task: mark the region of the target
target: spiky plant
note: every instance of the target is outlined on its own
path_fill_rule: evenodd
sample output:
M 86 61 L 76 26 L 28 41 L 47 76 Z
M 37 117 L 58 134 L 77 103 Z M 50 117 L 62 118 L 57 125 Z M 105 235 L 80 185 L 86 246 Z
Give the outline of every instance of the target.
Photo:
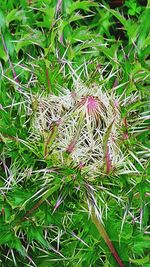
M 128 103 L 134 103 L 136 99 L 140 99 L 140 95 L 132 95 L 125 100 L 121 100 L 114 89 L 109 93 L 100 86 L 96 84 L 89 86 L 87 86 L 78 79 L 74 84 L 74 89 L 70 92 L 69 90 L 63 89 L 57 96 L 52 94 L 45 97 L 39 97 L 37 101 L 37 110 L 34 115 L 31 136 L 38 140 L 41 138 L 44 140 L 43 151 L 44 157 L 53 161 L 54 166 L 57 165 L 73 164 L 74 167 L 77 166 L 82 169 L 81 172 L 85 174 L 85 172 L 91 181 L 100 175 L 116 174 L 115 175 L 127 172 L 136 172 L 129 160 L 126 159 L 126 154 L 121 144 L 123 140 L 127 138 L 124 132 L 124 122 L 121 116 L 121 107 L 125 106 Z
M 133 175 L 139 173 L 134 165 L 130 156 L 142 165 L 142 159 L 138 159 L 130 149 L 130 155 L 126 152 L 124 142 L 128 141 L 128 134 L 125 129 L 127 120 L 122 118 L 121 110 L 129 105 L 133 104 L 142 97 L 140 94 L 132 94 L 128 97 L 123 94 L 119 96 L 117 92 L 118 87 L 124 86 L 124 84 L 118 86 L 108 91 L 104 90 L 103 85 L 94 84 L 87 86 L 79 79 L 74 81 L 72 91 L 63 88 L 59 91 L 57 96 L 53 94 L 46 96 L 36 96 L 37 106 L 33 116 L 30 140 L 37 143 L 43 139 L 43 144 L 42 153 L 46 161 L 51 163 L 53 167 L 61 168 L 62 165 L 65 168 L 72 168 L 77 170 L 81 174 L 75 178 L 79 179 L 78 184 L 83 196 L 84 204 L 89 212 L 93 222 L 103 238 L 120 266 L 124 266 L 115 249 L 102 223 L 102 214 L 98 207 L 97 201 L 102 194 L 97 195 L 97 190 L 100 185 L 107 191 L 105 185 L 111 183 L 114 187 L 114 176 L 118 180 L 120 174 L 128 174 Z M 62 201 L 60 195 L 60 201 L 56 205 L 56 209 Z M 120 198 L 123 206 L 124 200 Z

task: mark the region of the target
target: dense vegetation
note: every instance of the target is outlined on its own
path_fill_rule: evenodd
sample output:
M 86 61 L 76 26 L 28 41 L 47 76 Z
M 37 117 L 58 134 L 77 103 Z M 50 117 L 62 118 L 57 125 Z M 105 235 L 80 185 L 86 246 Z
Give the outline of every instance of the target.
M 150 146 L 149 130 L 150 112 L 150 93 L 149 89 L 150 79 L 149 69 L 150 65 L 150 28 L 149 24 L 150 12 L 150 2 L 133 0 L 122 1 L 70 0 L 2 0 L 0 6 L 0 159 L 0 267 L 20 266 L 55 267 L 59 266 L 78 267 L 98 267 L 137 266 L 150 267 L 149 253 L 150 243 L 149 213 L 150 189 L 150 170 L 149 166 Z

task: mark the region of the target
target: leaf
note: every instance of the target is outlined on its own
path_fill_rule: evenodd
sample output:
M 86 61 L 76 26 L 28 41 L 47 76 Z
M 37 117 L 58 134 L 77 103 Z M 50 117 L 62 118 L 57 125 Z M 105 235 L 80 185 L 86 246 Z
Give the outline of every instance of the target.
M 125 17 L 122 16 L 118 11 L 111 9 L 109 9 L 104 6 L 103 7 L 108 10 L 109 10 L 110 14 L 111 13 L 119 20 L 126 30 L 128 30 L 128 28 L 131 22 L 129 21 L 131 20 L 126 20 Z
M 33 33 L 33 31 L 30 33 L 25 34 L 18 42 L 17 40 L 16 48 L 17 52 L 24 47 L 28 46 L 29 45 L 37 45 L 41 47 L 43 47 L 43 43 L 45 39 L 45 38 L 41 32 L 37 30 L 36 29 Z
M 8 32 L 6 32 L 5 35 L 5 42 L 6 46 L 9 56 L 14 56 L 15 52 L 15 47 L 13 41 L 13 39 L 10 33 Z
M 77 1 L 73 3 L 70 7 L 68 11 L 68 14 L 70 14 L 76 10 L 78 9 L 82 9 L 86 11 L 90 11 L 90 7 L 95 6 L 95 7 L 99 5 L 98 4 L 91 1 L 85 1 L 79 2 L 81 1 Z
M 139 34 L 137 42 L 138 51 L 140 52 L 143 47 L 144 42 L 146 38 L 150 31 L 150 25 L 149 21 L 150 15 L 150 8 L 147 8 L 143 14 L 142 15 L 140 21 L 140 26 L 138 28 L 138 32 Z
M 0 31 L 2 27 L 3 30 L 5 27 L 5 17 L 2 11 L 0 9 Z
M 0 58 L 2 59 L 6 62 L 8 58 L 7 57 L 6 53 L 3 46 L 1 42 L 1 39 L 0 41 Z
M 42 244 L 44 247 L 48 247 L 48 243 L 45 239 L 43 235 L 42 227 L 38 227 L 30 226 L 30 228 L 29 226 L 27 230 L 26 230 L 28 238 L 29 238 L 29 242 L 35 241 L 35 240 Z
M 8 192 L 7 201 L 13 209 L 17 207 L 21 207 L 24 202 L 31 197 L 33 192 L 31 191 L 33 190 L 28 191 L 30 190 L 26 190 L 24 189 L 23 191 L 19 189 L 15 189 L 13 192 L 9 193 Z
M 14 9 L 12 10 L 7 14 L 6 19 L 6 25 L 9 26 L 10 22 L 14 21 L 15 20 L 19 20 L 19 22 L 22 18 L 22 11 L 18 11 L 17 9 Z
M 40 8 L 39 11 L 40 11 L 45 14 L 41 14 L 41 18 L 43 18 L 43 20 L 41 21 L 37 21 L 36 24 L 38 27 L 42 27 L 45 28 L 50 29 L 55 21 L 54 19 L 55 17 L 55 7 L 51 7 L 51 5 L 49 8 L 48 4 L 45 8 Z
M 132 42 L 135 41 L 137 34 L 137 23 L 134 23 L 132 20 L 128 19 L 128 20 L 122 15 L 117 11 L 112 9 L 109 9 L 103 6 L 105 9 L 109 10 L 110 14 L 111 12 L 113 16 L 114 15 L 121 23 L 124 27 L 125 31 L 126 30 L 129 40 L 129 44 L 130 44 L 134 43 Z
M 150 237 L 144 236 L 141 235 L 143 234 L 141 234 L 137 235 L 134 239 L 134 243 L 132 247 L 133 253 L 137 253 L 135 254 L 139 255 L 141 254 L 144 253 L 144 250 L 149 248 L 150 246 Z
M 150 260 L 150 259 L 149 255 L 148 255 L 144 257 L 139 259 L 133 259 L 129 258 L 129 260 L 130 262 L 141 266 L 142 265 L 149 262 Z
M 0 245 L 5 244 L 6 245 L 9 241 L 10 243 L 14 235 L 11 231 L 10 233 L 10 229 L 6 230 L 2 227 L 0 233 Z
M 119 239 L 119 237 L 122 242 L 124 242 L 126 240 L 131 240 L 133 232 L 133 228 L 131 224 L 126 223 L 124 224 L 122 232 L 121 231 L 121 226 L 122 222 L 121 221 L 117 221 L 114 217 L 113 221 L 109 221 L 111 220 L 110 218 L 106 225 L 106 226 L 108 229 L 109 235 L 112 241 L 118 241 Z
M 69 23 L 80 20 L 80 19 L 84 19 L 85 18 L 81 15 L 75 14 L 76 15 L 72 14 L 74 15 L 70 16 L 69 21 Z
M 22 244 L 20 240 L 17 236 L 13 236 L 13 237 L 9 243 L 8 245 L 12 248 L 16 249 L 24 258 L 27 254 L 26 251 Z

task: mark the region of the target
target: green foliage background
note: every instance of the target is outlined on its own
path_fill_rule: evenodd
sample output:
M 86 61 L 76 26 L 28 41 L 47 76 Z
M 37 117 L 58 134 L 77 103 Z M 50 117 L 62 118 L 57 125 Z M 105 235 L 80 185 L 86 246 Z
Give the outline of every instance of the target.
M 92 187 L 107 232 L 125 266 L 140 266 L 149 267 L 149 249 L 150 245 L 149 230 L 149 217 L 150 177 L 149 164 L 150 149 L 149 128 L 149 113 L 150 93 L 149 88 L 150 80 L 149 69 L 150 63 L 149 59 L 150 49 L 149 20 L 150 15 L 149 0 L 142 5 L 142 1 L 133 1 L 129 0 L 119 7 L 110 8 L 110 1 L 36 0 L 15 0 L 9 1 L 3 0 L 0 4 L 0 103 L 0 151 L 1 155 L 0 168 L 0 266 L 4 267 L 19 266 L 35 266 L 39 267 L 60 266 L 79 267 L 118 266 L 105 243 L 90 218 L 90 214 L 86 205 L 88 197 L 85 184 Z M 102 84 L 108 92 L 117 85 L 117 93 L 121 96 L 125 91 L 125 98 L 136 93 L 140 96 L 135 103 L 128 104 L 126 108 L 121 109 L 122 120 L 127 120 L 128 124 L 124 126 L 124 132 L 129 137 L 121 143 L 127 156 L 138 171 L 138 174 L 124 174 L 117 177 L 112 175 L 101 177 L 90 184 L 85 181 L 79 170 L 69 166 L 54 167 L 51 161 L 43 157 L 43 142 L 33 142 L 29 139 L 32 129 L 32 121 L 37 108 L 37 96 L 42 95 L 57 94 L 59 89 L 63 86 L 72 90 L 73 86 L 72 75 L 75 71 L 87 85 L 93 83 Z M 102 78 L 99 72 L 105 68 Z

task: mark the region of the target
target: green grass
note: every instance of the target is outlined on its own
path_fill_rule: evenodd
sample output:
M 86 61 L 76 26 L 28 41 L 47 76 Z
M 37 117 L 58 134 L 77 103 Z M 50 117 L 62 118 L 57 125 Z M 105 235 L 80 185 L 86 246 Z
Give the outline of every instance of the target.
M 150 228 L 149 223 L 150 175 L 149 161 L 150 151 L 149 131 L 150 114 L 149 110 L 150 102 L 149 83 L 150 85 L 149 58 L 150 49 L 149 20 L 150 15 L 149 0 L 143 6 L 141 1 L 125 1 L 125 4 L 119 7 L 109 8 L 110 1 L 36 0 L 5 1 L 1 2 L 0 15 L 0 171 L 0 266 L 5 267 L 21 266 L 54 267 L 60 266 L 77 267 L 99 267 L 136 266 L 149 267 Z M 96 110 L 92 107 L 90 116 L 84 108 L 91 94 L 95 102 Z M 72 152 L 66 148 L 74 141 Z M 89 148 L 94 142 L 92 153 Z

